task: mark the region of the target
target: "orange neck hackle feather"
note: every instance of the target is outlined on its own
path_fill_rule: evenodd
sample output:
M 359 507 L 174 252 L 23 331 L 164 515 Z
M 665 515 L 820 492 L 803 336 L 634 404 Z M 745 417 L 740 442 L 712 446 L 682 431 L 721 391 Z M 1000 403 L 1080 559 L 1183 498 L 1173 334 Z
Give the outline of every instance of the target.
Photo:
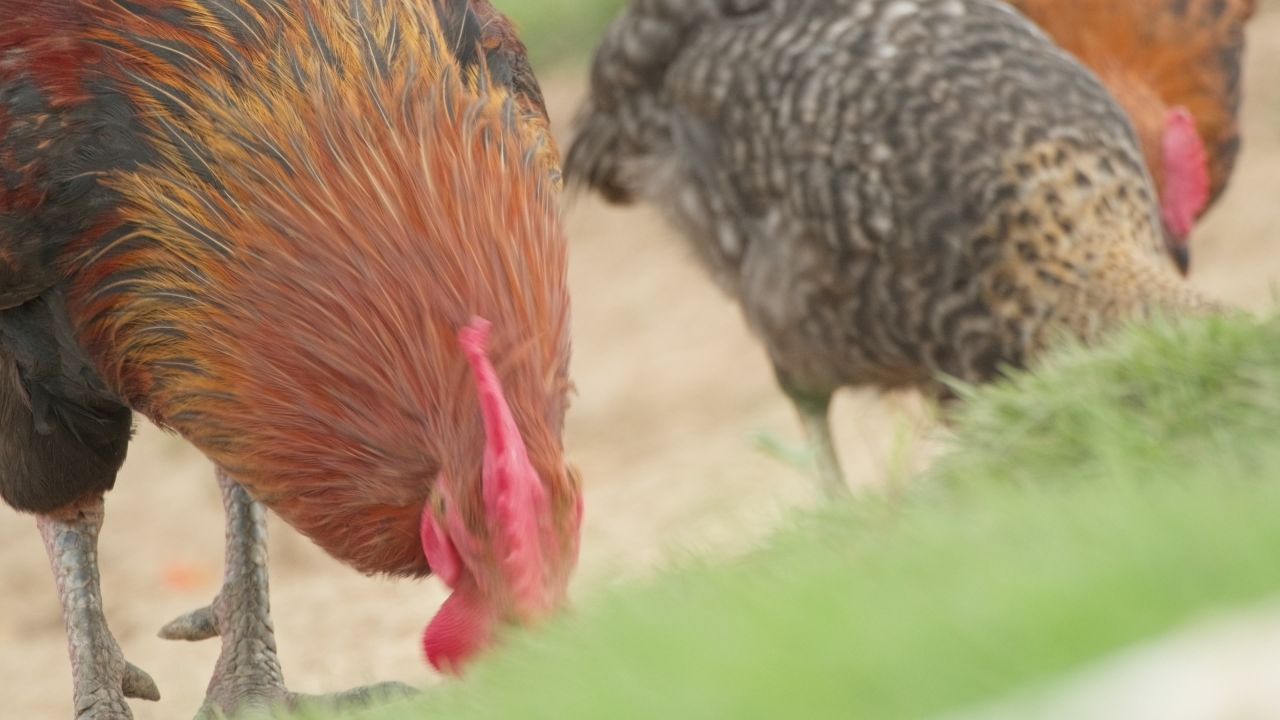
M 166 2 L 163 17 L 184 17 L 179 25 L 136 10 L 161 5 L 147 0 L 125 6 L 102 0 L 89 0 L 104 17 L 90 31 L 114 77 L 130 96 L 150 132 L 153 159 L 106 179 L 122 196 L 121 232 L 67 254 L 68 304 L 105 380 L 136 409 L 187 437 L 289 522 L 337 557 L 368 573 L 427 573 L 419 534 L 421 512 L 442 512 L 447 501 L 477 537 L 487 537 L 481 479 L 486 437 L 477 392 L 455 333 L 474 315 L 493 321 L 490 352 L 533 468 L 545 487 L 554 539 L 544 544 L 547 582 L 561 592 L 576 560 L 580 487 L 564 463 L 561 436 L 569 389 L 566 249 L 558 215 L 558 161 L 543 118 L 490 78 L 483 64 L 464 68 L 429 4 L 259 0 L 219 16 L 202 0 Z M 482 554 L 467 571 L 501 573 L 499 556 Z

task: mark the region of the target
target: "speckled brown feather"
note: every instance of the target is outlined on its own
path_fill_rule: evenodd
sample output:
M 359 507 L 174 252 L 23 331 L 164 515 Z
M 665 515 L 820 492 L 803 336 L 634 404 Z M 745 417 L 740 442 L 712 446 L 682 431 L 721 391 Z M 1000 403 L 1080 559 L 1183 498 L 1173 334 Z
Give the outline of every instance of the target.
M 1136 125 L 1145 157 L 1159 191 L 1164 180 L 1161 138 L 1167 109 L 1180 105 L 1190 109 L 1209 155 L 1210 203 L 1214 202 L 1227 185 L 1240 148 L 1239 117 L 1246 24 L 1254 12 L 1257 0 L 1008 0 L 1009 4 L 1031 18 L 1059 44 L 1095 71 Z
M 593 63 L 592 91 L 565 164 L 568 178 L 615 199 L 651 202 L 667 212 L 720 285 L 741 302 L 747 321 L 765 343 L 784 387 L 796 398 L 825 398 L 842 385 L 915 386 L 935 389 L 939 373 L 974 381 L 991 379 L 1006 365 L 1023 365 L 1055 337 L 1068 333 L 1090 341 L 1119 321 L 1163 310 L 1174 312 L 1209 307 L 1179 280 L 1162 250 L 1158 206 L 1135 136 L 1122 111 L 1089 72 L 1008 7 L 993 0 L 634 0 L 610 30 Z

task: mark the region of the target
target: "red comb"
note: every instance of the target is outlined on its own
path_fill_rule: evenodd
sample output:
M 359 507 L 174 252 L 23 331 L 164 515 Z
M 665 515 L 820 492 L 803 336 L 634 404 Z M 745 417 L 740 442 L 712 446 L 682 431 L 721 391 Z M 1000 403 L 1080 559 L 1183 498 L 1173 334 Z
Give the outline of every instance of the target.
M 474 375 L 486 439 L 482 472 L 482 493 L 488 530 L 489 552 L 481 545 L 482 540 L 470 530 L 447 485 L 440 487 L 445 501 L 445 516 L 437 519 L 430 502 L 424 507 L 420 528 L 421 545 L 430 567 L 453 591 L 423 633 L 423 648 L 429 662 L 443 672 L 457 673 L 464 662 L 489 642 L 497 615 L 494 592 L 509 596 L 514 612 L 529 618 L 542 614 L 550 603 L 542 584 L 543 560 L 538 536 L 539 520 L 549 511 L 545 490 L 527 455 L 526 447 L 487 352 L 491 323 L 475 317 L 459 331 L 459 342 Z M 467 572 L 469 566 L 491 554 L 495 558 L 505 587 L 496 588 L 482 576 Z
M 1204 209 L 1208 199 L 1209 183 L 1206 152 L 1192 115 L 1185 107 L 1174 107 L 1167 114 L 1162 138 L 1163 176 L 1162 218 L 1170 231 L 1180 239 L 1189 235 L 1195 221 Z
M 483 477 L 483 494 L 488 525 L 495 552 L 518 609 L 532 613 L 541 612 L 547 604 L 542 581 L 543 561 L 539 540 L 538 520 L 548 512 L 547 496 L 538 475 L 529 460 L 524 442 L 505 397 L 500 381 L 487 353 L 490 323 L 480 318 L 475 318 L 459 332 L 459 340 L 475 377 L 486 436 Z

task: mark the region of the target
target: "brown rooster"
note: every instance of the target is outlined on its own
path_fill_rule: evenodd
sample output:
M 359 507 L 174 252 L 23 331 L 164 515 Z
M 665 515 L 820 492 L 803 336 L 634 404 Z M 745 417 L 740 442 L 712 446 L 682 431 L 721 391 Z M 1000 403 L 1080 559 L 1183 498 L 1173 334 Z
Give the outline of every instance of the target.
M 823 486 L 834 495 L 847 491 L 832 447 L 827 412 L 832 395 L 841 386 L 916 387 L 942 393 L 939 374 L 981 382 L 1026 362 L 1064 332 L 1087 341 L 1126 318 L 1207 305 L 1183 284 L 1162 249 L 1159 210 L 1137 141 L 1123 111 L 1089 72 L 1045 38 L 1030 22 L 996 0 L 634 0 L 611 28 L 595 58 L 590 97 L 566 161 L 567 177 L 620 202 L 644 200 L 666 210 L 718 283 L 741 303 L 747 322 L 767 347 L 781 385 L 798 408 L 817 453 Z
M 454 669 L 490 640 L 500 624 L 534 622 L 561 604 L 576 557 L 581 509 L 580 483 L 564 462 L 561 437 L 569 387 L 566 247 L 558 216 L 559 170 L 537 84 L 508 22 L 485 0 L 403 2 L 298 0 L 0 0 L 0 466 L 0 494 L 14 508 L 36 514 L 64 605 L 78 719 L 130 718 L 125 697 L 159 697 L 150 677 L 125 661 L 103 615 L 95 552 L 105 493 L 113 485 L 131 433 L 131 409 L 186 437 L 216 463 L 228 516 L 227 571 L 216 602 L 166 627 L 166 637 L 223 637 L 205 709 L 287 700 L 268 614 L 261 502 L 336 557 L 363 572 L 410 576 L 436 572 L 454 591 L 423 635 L 427 657 L 439 668 Z
M 1228 183 L 1240 146 L 1238 114 L 1241 100 L 1241 77 L 1246 24 L 1255 12 L 1255 0 L 1005 0 L 1033 20 L 1059 44 L 1096 72 L 1133 122 L 1160 197 L 1167 244 L 1183 272 L 1189 268 L 1189 237 L 1194 221 L 1216 200 Z

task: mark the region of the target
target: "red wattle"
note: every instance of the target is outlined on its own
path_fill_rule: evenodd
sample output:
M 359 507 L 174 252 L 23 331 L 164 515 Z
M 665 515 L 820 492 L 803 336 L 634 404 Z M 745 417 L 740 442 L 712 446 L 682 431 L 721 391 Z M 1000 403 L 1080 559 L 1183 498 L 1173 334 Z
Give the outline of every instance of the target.
M 445 529 L 435 520 L 429 503 L 424 507 L 420 527 L 420 536 L 424 553 L 432 572 L 451 588 L 456 588 L 461 578 L 463 570 L 461 558 L 456 548 Z
M 1185 107 L 1175 107 L 1167 113 L 1162 140 L 1163 180 L 1162 219 L 1170 231 L 1179 239 L 1189 236 L 1195 221 L 1206 207 L 1209 191 L 1209 178 L 1206 151 L 1192 115 Z
M 451 593 L 423 633 L 423 650 L 428 662 L 440 672 L 453 675 L 460 674 L 463 667 L 477 652 L 489 644 L 492 637 L 494 625 L 494 613 L 478 596 L 473 590 L 469 592 L 460 590 Z

